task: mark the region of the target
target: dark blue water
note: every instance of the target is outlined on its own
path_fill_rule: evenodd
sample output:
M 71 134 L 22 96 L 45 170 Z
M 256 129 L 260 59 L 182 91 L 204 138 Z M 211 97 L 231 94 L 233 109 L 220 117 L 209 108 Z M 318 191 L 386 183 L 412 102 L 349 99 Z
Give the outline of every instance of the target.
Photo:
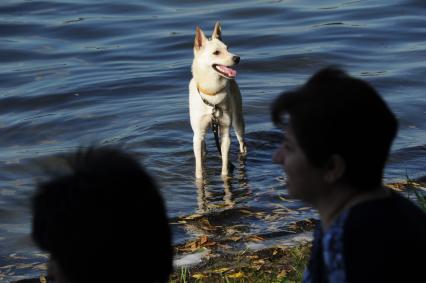
M 134 152 L 161 184 L 172 223 L 191 214 L 214 215 L 224 225 L 242 223 L 248 226 L 246 233 L 259 234 L 267 237 L 284 230 L 291 221 L 316 216 L 311 210 L 296 210 L 304 205 L 298 202 L 286 202 L 281 197 L 286 196 L 281 169 L 271 163 L 271 155 L 281 139 L 280 131 L 271 124 L 269 117 L 269 104 L 275 96 L 304 82 L 315 70 L 331 64 L 338 65 L 353 75 L 367 80 L 376 87 L 398 116 L 400 129 L 386 173 L 387 182 L 426 175 L 426 65 L 426 4 L 423 0 L 355 1 L 241 1 L 174 1 L 100 0 L 46 1 L 2 0 L 0 4 L 0 281 L 37 276 L 47 257 L 33 246 L 28 237 L 31 219 L 28 205 L 35 183 L 41 174 L 36 165 L 41 162 L 55 166 L 53 155 L 92 145 L 117 145 Z M 229 183 L 224 184 L 220 177 L 220 163 L 211 134 L 208 143 L 209 154 L 206 185 L 197 187 L 194 181 L 194 162 L 188 112 L 188 89 L 195 26 L 200 25 L 208 35 L 217 19 L 222 22 L 223 38 L 233 52 L 241 56 L 238 80 L 242 94 L 247 135 L 248 155 L 246 162 L 240 164 L 237 158 L 237 144 L 234 137 L 231 152 L 236 169 Z M 244 208 L 268 216 L 277 206 L 292 210 L 274 221 L 263 217 L 246 219 L 239 211 Z M 174 241 L 180 243 L 200 235 L 200 231 L 183 225 L 174 225 Z

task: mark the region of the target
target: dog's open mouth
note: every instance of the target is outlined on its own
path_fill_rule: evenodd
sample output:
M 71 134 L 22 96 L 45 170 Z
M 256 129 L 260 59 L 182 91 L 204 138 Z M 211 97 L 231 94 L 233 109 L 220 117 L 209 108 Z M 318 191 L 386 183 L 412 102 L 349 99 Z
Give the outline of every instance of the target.
M 238 72 L 230 67 L 222 65 L 217 64 L 213 64 L 213 69 L 214 69 L 220 74 L 225 77 L 229 79 L 233 79 L 236 77 L 237 73 Z

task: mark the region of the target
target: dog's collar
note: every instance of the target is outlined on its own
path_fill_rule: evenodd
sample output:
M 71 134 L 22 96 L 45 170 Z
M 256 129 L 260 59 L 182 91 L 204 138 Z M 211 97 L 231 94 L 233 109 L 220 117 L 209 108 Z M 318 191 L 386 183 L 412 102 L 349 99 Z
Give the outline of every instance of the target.
M 199 86 L 201 85 L 197 84 L 197 89 L 199 93 L 202 92 L 202 93 L 207 95 L 210 96 L 214 96 L 221 92 L 225 89 L 227 85 L 225 83 L 225 86 L 218 91 L 213 93 L 206 90 Z
M 199 88 L 198 90 L 198 86 L 197 85 L 197 90 L 200 96 L 200 97 L 205 104 L 214 108 L 216 108 L 216 105 L 211 103 L 205 99 L 203 97 L 201 94 Z

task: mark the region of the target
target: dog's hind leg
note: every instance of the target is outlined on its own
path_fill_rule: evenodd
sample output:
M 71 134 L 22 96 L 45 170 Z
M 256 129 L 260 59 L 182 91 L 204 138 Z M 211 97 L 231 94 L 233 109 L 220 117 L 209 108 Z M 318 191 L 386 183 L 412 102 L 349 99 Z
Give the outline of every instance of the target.
M 242 103 L 242 99 L 240 91 L 238 86 L 235 81 L 231 81 L 230 86 L 231 92 L 232 94 L 231 99 L 233 99 L 233 108 L 232 123 L 239 143 L 240 151 L 241 155 L 246 155 L 247 151 L 246 145 L 244 141 L 245 128 L 245 124 L 243 116 Z
M 244 140 L 245 128 L 244 121 L 242 117 L 238 117 L 240 118 L 234 118 L 233 124 L 234 122 L 234 128 L 237 139 L 239 143 L 239 148 L 240 154 L 245 155 L 247 154 L 247 148 Z
M 241 132 L 236 131 L 236 134 L 238 142 L 239 142 L 240 154 L 245 155 L 247 154 L 247 148 L 246 144 L 244 140 L 244 134 L 245 133 Z

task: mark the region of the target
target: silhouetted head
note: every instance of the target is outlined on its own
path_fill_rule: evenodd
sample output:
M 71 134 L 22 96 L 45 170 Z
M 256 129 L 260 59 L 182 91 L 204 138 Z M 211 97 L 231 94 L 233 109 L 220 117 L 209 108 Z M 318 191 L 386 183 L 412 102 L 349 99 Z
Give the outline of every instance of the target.
M 384 167 L 389 153 L 392 142 L 397 132 L 397 121 L 394 115 L 373 87 L 365 81 L 351 77 L 339 69 L 330 67 L 321 70 L 312 76 L 307 83 L 295 90 L 282 93 L 272 104 L 272 119 L 276 125 L 283 125 L 283 114 L 288 114 L 290 125 L 298 142 L 309 160 L 314 166 L 319 167 L 325 166 L 332 155 L 339 155 L 345 161 L 345 171 L 340 181 L 368 190 L 381 185 Z
M 59 268 L 60 274 L 70 282 L 166 282 L 172 270 L 172 256 L 171 235 L 163 201 L 153 180 L 132 157 L 118 150 L 109 148 L 92 148 L 85 151 L 80 151 L 67 158 L 71 169 L 69 173 L 40 184 L 33 200 L 33 223 L 32 236 L 39 247 L 50 253 L 51 258 Z

